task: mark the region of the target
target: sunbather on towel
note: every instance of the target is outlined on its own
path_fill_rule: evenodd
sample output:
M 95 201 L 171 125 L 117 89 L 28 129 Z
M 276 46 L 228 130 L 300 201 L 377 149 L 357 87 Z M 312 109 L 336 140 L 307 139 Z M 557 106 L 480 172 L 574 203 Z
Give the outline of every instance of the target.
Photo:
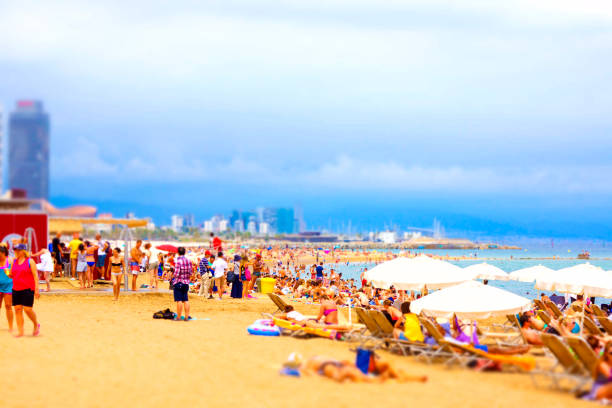
M 353 362 L 345 360 L 344 361 L 318 356 L 313 357 L 302 363 L 300 356 L 294 356 L 292 360 L 287 362 L 285 366 L 292 366 L 300 371 L 301 374 L 308 375 L 316 374 L 341 382 L 347 381 L 352 382 L 383 382 L 389 379 L 394 379 L 400 382 L 416 381 L 421 382 L 427 382 L 427 376 L 412 376 L 395 367 L 390 363 L 382 360 L 373 353 L 370 365 L 370 370 L 369 374 L 364 374 Z

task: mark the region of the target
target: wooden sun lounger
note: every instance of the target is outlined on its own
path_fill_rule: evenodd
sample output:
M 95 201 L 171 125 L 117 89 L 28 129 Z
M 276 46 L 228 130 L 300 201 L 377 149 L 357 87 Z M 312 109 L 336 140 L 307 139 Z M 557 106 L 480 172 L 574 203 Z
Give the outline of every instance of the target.
M 591 318 L 585 315 L 583 320 L 584 328 L 585 329 L 592 334 L 597 335 L 599 335 L 598 336 L 602 334 L 601 330 L 595 323 Z
M 545 311 L 548 309 L 544 302 L 538 299 L 534 299 L 533 302 L 538 309 L 544 311 Z
M 278 295 L 273 293 L 268 293 L 269 298 L 272 300 L 277 307 L 277 310 L 272 314 L 275 314 L 279 312 L 284 313 L 285 309 L 285 308 L 288 304 Z
M 566 337 L 565 339 L 568 344 L 573 350 L 580 361 L 584 367 L 587 373 L 593 373 L 598 362 L 598 358 L 594 351 L 582 337 L 570 336 L 572 337 Z
M 585 368 L 574 356 L 566 344 L 562 341 L 560 337 L 550 334 L 542 333 L 542 341 L 556 359 L 556 363 L 550 371 L 540 371 L 540 374 L 544 374 L 552 380 L 551 384 L 554 388 L 561 389 L 561 380 L 567 380 L 575 385 L 571 390 L 574 392 L 584 387 L 589 382 L 590 378 L 589 373 L 586 372 Z
M 598 317 L 602 317 L 607 318 L 608 316 L 599 306 L 593 303 L 590 307 L 593 312 L 594 315 Z
M 556 319 L 558 319 L 564 315 L 562 313 L 556 304 L 551 301 L 545 301 L 545 304 L 548 308 L 553 314 Z
M 545 310 L 539 310 L 537 313 L 538 316 L 545 324 L 550 325 L 551 321 L 551 318 Z
M 369 310 L 367 312 L 379 329 L 379 336 L 383 338 L 390 351 L 398 351 L 404 355 L 413 355 L 419 357 L 419 356 L 430 362 L 430 354 L 434 351 L 431 346 L 423 342 L 419 342 L 407 340 L 395 339 L 393 334 L 394 328 L 382 312 L 377 310 Z
M 601 326 L 605 331 L 608 335 L 612 335 L 612 321 L 606 316 L 597 316 L 597 319 Z

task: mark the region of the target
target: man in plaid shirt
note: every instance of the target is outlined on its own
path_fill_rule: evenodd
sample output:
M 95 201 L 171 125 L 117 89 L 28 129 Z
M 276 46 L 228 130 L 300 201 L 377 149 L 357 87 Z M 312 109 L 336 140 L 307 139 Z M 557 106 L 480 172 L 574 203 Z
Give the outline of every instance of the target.
M 193 264 L 185 256 L 186 251 L 184 247 L 178 247 L 178 256 L 175 262 L 175 266 L 172 281 L 173 279 L 174 300 L 177 305 L 177 313 L 176 320 L 182 320 L 182 311 L 185 310 L 185 316 L 184 320 L 191 320 L 189 313 L 190 308 L 188 300 L 188 295 L 190 278 L 193 272 Z

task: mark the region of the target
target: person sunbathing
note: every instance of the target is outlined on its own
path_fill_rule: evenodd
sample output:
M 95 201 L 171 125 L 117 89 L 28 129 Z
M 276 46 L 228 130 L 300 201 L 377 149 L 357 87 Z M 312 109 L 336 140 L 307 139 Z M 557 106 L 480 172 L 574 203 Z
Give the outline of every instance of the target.
M 325 294 L 321 296 L 321 305 L 319 313 L 316 319 L 319 322 L 323 317 L 323 322 L 327 325 L 338 325 L 338 310 L 336 302 L 332 301 L 329 296 Z
M 592 400 L 612 400 L 612 342 L 607 342 L 604 347 L 601 355 L 593 371 L 592 375 L 594 382 L 591 391 L 582 398 Z
M 470 326 L 471 334 L 465 333 L 466 326 L 460 322 L 458 318 L 454 315 L 450 328 L 450 333 L 445 333 L 445 338 L 462 344 L 471 346 L 477 349 L 488 353 L 502 355 L 509 355 L 524 354 L 528 352 L 531 347 L 528 345 L 505 346 L 485 345 L 480 343 L 477 332 L 476 324 L 474 321 Z
M 410 381 L 423 382 L 427 382 L 427 376 L 415 376 L 409 375 L 402 370 L 395 367 L 390 363 L 381 359 L 372 352 L 369 370 L 369 374 L 364 374 L 353 362 L 346 360 L 340 360 L 319 356 L 314 356 L 301 363 L 301 357 L 294 358 L 293 360 L 286 363 L 286 367 L 296 367 L 300 373 L 308 376 L 315 374 L 320 375 L 341 383 L 346 381 L 353 382 L 380 383 L 390 379 L 394 379 L 401 383 Z
M 286 320 L 304 327 L 327 329 L 339 331 L 346 331 L 351 330 L 351 326 L 347 325 L 335 324 L 326 324 L 320 323 L 314 318 L 305 316 L 299 312 L 294 309 L 292 305 L 287 305 L 284 309 L 284 314 L 277 315 L 279 319 Z

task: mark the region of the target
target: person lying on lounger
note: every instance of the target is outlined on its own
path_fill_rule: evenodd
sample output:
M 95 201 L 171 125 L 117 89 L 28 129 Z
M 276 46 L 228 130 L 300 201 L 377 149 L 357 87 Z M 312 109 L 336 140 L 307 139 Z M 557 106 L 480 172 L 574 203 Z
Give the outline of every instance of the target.
M 395 367 L 390 363 L 383 360 L 373 353 L 370 361 L 369 374 L 364 374 L 352 361 L 342 360 L 344 361 L 318 356 L 314 356 L 302 363 L 300 355 L 294 355 L 284 366 L 297 368 L 300 373 L 304 375 L 310 375 L 317 374 L 334 380 L 338 382 L 359 382 L 378 383 L 383 382 L 389 379 L 394 379 L 400 382 L 410 382 L 408 381 L 427 382 L 427 376 L 412 376 Z
M 304 327 L 319 328 L 334 330 L 339 331 L 346 331 L 351 329 L 351 327 L 347 325 L 335 324 L 323 324 L 318 322 L 315 318 L 311 317 L 307 317 L 300 313 L 294 310 L 293 306 L 287 305 L 284 310 L 284 314 L 277 315 L 279 319 L 286 320 Z

